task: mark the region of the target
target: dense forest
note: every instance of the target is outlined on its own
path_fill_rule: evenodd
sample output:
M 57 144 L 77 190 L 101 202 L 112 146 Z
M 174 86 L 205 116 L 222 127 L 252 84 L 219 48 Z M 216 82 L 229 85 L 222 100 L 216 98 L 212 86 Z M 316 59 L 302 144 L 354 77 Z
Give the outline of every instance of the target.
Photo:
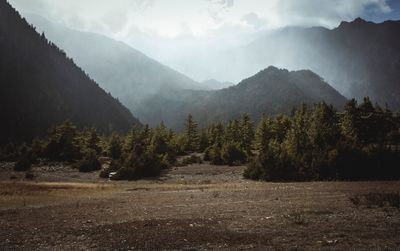
M 98 157 L 107 157 L 112 160 L 110 166 L 100 172 L 101 177 L 108 178 L 110 173 L 116 172 L 112 179 L 121 179 L 130 180 L 158 176 L 162 170 L 174 165 L 208 162 L 215 165 L 248 165 L 244 177 L 252 179 L 274 181 L 346 180 L 400 179 L 400 171 L 398 164 L 400 160 L 400 117 L 389 110 L 373 104 L 367 97 L 360 105 L 354 100 L 349 101 L 341 112 L 323 102 L 310 106 L 302 104 L 289 116 L 282 114 L 272 117 L 264 116 L 256 126 L 248 114 L 243 114 L 239 118 L 231 120 L 227 124 L 217 123 L 200 128 L 192 115 L 187 116 L 183 133 L 176 133 L 162 123 L 155 128 L 134 126 L 126 136 L 115 133 L 109 136 L 99 135 L 95 129 L 78 130 L 76 126 L 67 121 L 52 129 L 46 138 L 36 139 L 31 143 L 17 146 L 12 144 L 4 146 L 1 151 L 1 160 L 16 161 L 15 170 L 27 171 L 34 164 L 45 159 L 52 161 L 68 161 L 81 171 L 86 172 L 102 169 Z
M 6 1 L 0 1 L 0 112 L 2 120 L 0 124 L 0 143 L 15 141 L 31 140 L 36 136 L 44 135 L 47 129 L 68 119 L 80 127 L 94 127 L 101 132 L 109 132 L 113 131 L 126 132 L 132 124 L 139 123 L 121 103 L 103 90 L 61 50 L 48 40 L 43 34 L 39 35 L 34 28 L 27 23 Z

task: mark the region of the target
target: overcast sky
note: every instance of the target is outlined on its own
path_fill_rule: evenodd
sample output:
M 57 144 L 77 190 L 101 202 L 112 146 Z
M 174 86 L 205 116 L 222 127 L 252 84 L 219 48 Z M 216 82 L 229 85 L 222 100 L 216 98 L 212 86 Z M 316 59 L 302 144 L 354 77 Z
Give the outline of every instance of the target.
M 365 19 L 379 22 L 389 19 L 400 19 L 400 0 L 8 0 L 13 6 L 23 14 L 32 13 L 74 29 L 100 33 L 124 42 L 154 58 L 200 81 L 201 77 L 188 70 L 188 60 L 199 59 L 202 55 L 240 46 L 249 42 L 262 32 L 287 26 L 324 26 L 328 28 L 335 28 L 342 20 L 349 21 L 361 16 Z
M 251 32 L 256 30 L 276 28 L 289 25 L 304 25 L 308 26 L 319 25 L 330 27 L 334 27 L 342 20 L 350 20 L 356 17 L 361 16 L 367 19 L 383 19 L 391 17 L 396 11 L 395 6 L 400 0 L 265 0 L 111 0 L 69 0 L 65 1 L 57 0 L 8 0 L 19 10 L 25 12 L 31 12 L 45 17 L 53 21 L 62 22 L 75 29 L 88 30 L 104 33 L 108 33 L 122 37 L 138 30 L 144 33 L 161 37 L 174 38 L 181 36 L 192 36 L 199 37 L 214 36 L 219 33 L 240 32 Z

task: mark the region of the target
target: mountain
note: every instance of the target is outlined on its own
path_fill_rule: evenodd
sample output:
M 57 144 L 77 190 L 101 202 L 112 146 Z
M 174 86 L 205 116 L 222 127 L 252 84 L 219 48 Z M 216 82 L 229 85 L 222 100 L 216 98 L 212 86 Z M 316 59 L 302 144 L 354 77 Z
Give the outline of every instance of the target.
M 207 90 L 217 90 L 229 87 L 234 85 L 234 83 L 228 81 L 224 82 L 221 82 L 217 80 L 213 79 L 208 79 L 210 80 L 206 80 L 202 82 L 201 81 L 201 86 Z
M 230 70 L 224 74 L 225 79 L 236 79 L 242 76 L 252 74 L 266 65 L 275 65 L 279 67 L 290 69 L 309 69 L 321 76 L 336 89 L 341 93 L 349 98 L 361 99 L 365 96 L 369 96 L 375 101 L 383 105 L 387 103 L 392 109 L 400 110 L 400 21 L 388 21 L 381 23 L 372 23 L 359 18 L 351 22 L 343 22 L 336 28 L 332 30 L 320 27 L 305 28 L 291 27 L 267 33 L 248 45 L 228 52 L 220 57 L 225 59 L 224 64 L 219 66 L 213 65 L 214 72 L 216 68 L 222 71 L 228 64 Z
M 40 35 L 5 1 L 0 1 L 0 114 L 2 121 L 0 125 L 0 143 L 11 141 L 28 140 L 45 133 L 50 127 L 67 119 L 81 127 L 94 127 L 104 133 L 112 131 L 126 131 L 133 123 L 139 123 L 123 105 L 102 89 L 68 58 L 65 53 L 47 40 L 44 35 Z
M 157 121 L 151 121 L 152 117 L 164 121 L 168 126 L 181 131 L 185 119 L 188 113 L 192 114 L 200 124 L 204 125 L 220 121 L 226 121 L 239 116 L 244 113 L 249 113 L 254 119 L 258 119 L 264 114 L 275 115 L 279 113 L 284 113 L 288 114 L 296 107 L 303 103 L 313 104 L 323 101 L 334 106 L 340 110 L 345 103 L 346 99 L 316 74 L 308 70 L 294 71 L 290 71 L 273 67 L 269 67 L 253 76 L 242 81 L 237 85 L 217 91 L 183 91 L 177 94 L 175 99 L 171 98 L 167 99 L 160 97 L 154 97 L 148 100 L 146 105 L 149 109 L 145 118 L 153 123 Z
M 43 31 L 48 38 L 62 49 L 103 88 L 116 97 L 136 115 L 143 113 L 142 101 L 150 96 L 161 94 L 167 90 L 197 89 L 201 89 L 200 84 L 164 65 L 148 57 L 139 51 L 123 43 L 99 34 L 78 31 L 67 28 L 59 24 L 53 23 L 39 16 L 30 14 L 26 14 L 27 19 L 40 30 Z

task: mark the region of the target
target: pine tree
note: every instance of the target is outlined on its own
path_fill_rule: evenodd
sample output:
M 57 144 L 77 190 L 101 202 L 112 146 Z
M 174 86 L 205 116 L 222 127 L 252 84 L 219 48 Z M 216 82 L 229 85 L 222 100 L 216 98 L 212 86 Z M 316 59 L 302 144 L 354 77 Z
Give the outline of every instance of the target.
M 157 154 L 165 154 L 169 152 L 169 144 L 170 142 L 169 137 L 169 133 L 170 133 L 165 126 L 163 122 L 161 122 L 159 126 L 154 129 L 154 132 L 151 138 L 150 147 L 151 151 Z
M 271 139 L 270 122 L 269 118 L 265 116 L 263 116 L 258 124 L 256 131 L 255 138 L 255 148 L 261 152 L 265 152 L 268 150 L 268 146 Z
M 123 153 L 130 153 L 135 147 L 139 132 L 138 128 L 134 126 L 130 129 L 130 130 L 128 134 L 127 134 L 123 143 Z
M 308 135 L 310 138 L 310 142 L 313 146 L 314 150 L 316 147 L 323 148 L 335 146 L 339 138 L 340 132 L 339 121 L 335 110 L 332 106 L 328 106 L 324 101 L 322 103 L 315 105 L 310 120 L 310 126 L 308 131 Z
M 282 143 L 284 140 L 289 130 L 291 125 L 291 121 L 286 115 L 282 114 L 279 114 L 272 120 L 271 129 L 272 138 L 276 140 L 278 143 Z
M 48 142 L 45 148 L 45 155 L 49 158 L 53 160 L 62 161 L 70 161 L 80 159 L 81 155 L 80 142 L 78 136 L 78 131 L 76 127 L 69 121 L 65 121 L 60 125 L 55 127 L 51 132 L 48 139 Z
M 360 121 L 360 116 L 358 108 L 357 101 L 353 99 L 349 101 L 345 105 L 344 109 L 344 113 L 341 120 L 341 131 L 343 136 L 348 140 L 355 143 L 358 141 L 358 124 Z
M 206 129 L 202 129 L 200 134 L 199 143 L 199 148 L 200 152 L 203 152 L 206 148 L 210 146 L 209 134 L 208 133 Z
M 234 142 L 241 143 L 240 130 L 240 124 L 238 120 L 236 119 L 234 119 L 229 121 L 225 129 L 224 136 L 224 142 Z
M 212 124 L 208 129 L 209 139 L 210 142 L 209 142 L 211 146 L 213 145 L 217 145 L 220 147 L 222 146 L 224 135 L 224 127 L 222 123 Z
M 252 145 L 254 138 L 254 131 L 253 124 L 251 120 L 249 115 L 247 113 L 242 115 L 240 122 L 240 127 L 239 131 L 240 139 L 240 144 L 243 150 L 248 154 L 250 154 L 252 149 Z
M 191 114 L 189 114 L 186 120 L 185 127 L 185 140 L 186 138 L 185 150 L 188 151 L 193 152 L 198 150 L 199 148 L 199 143 L 198 126 L 193 117 Z
M 101 140 L 97 133 L 96 129 L 92 128 L 89 129 L 84 131 L 83 134 L 83 138 L 85 151 L 95 150 L 96 154 L 100 154 L 101 152 L 100 142 Z
M 110 137 L 108 145 L 108 156 L 114 159 L 119 159 L 122 153 L 122 140 L 120 136 L 118 134 L 114 133 L 110 136 Z
M 310 116 L 310 112 L 308 106 L 303 103 L 297 111 L 296 111 L 292 120 L 291 127 L 284 142 L 285 146 L 290 154 L 290 155 L 295 156 L 303 155 L 308 149 L 310 145 L 307 131 L 309 126 Z

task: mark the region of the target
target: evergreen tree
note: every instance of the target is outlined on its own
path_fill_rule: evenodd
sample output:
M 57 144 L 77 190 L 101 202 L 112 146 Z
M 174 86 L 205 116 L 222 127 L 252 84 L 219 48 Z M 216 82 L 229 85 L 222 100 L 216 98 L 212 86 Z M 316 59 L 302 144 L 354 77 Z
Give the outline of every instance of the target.
M 202 129 L 200 134 L 199 143 L 199 151 L 202 152 L 208 147 L 210 146 L 210 142 L 209 135 L 207 131 L 207 129 Z
M 340 134 L 339 120 L 336 112 L 332 105 L 330 106 L 323 102 L 314 107 L 310 120 L 310 127 L 308 131 L 308 135 L 310 138 L 310 142 L 314 149 L 317 147 L 322 149 L 335 146 L 339 138 Z
M 81 155 L 80 143 L 79 141 L 77 128 L 69 121 L 65 121 L 60 125 L 55 127 L 51 132 L 48 139 L 48 142 L 45 148 L 45 155 L 49 158 L 53 160 L 62 161 L 70 161 L 80 159 Z
M 122 140 L 120 136 L 118 134 L 114 133 L 110 136 L 110 137 L 108 145 L 108 156 L 116 160 L 120 158 L 122 153 Z
M 162 121 L 160 125 L 154 129 L 154 132 L 151 138 L 150 147 L 151 151 L 155 153 L 160 155 L 168 153 L 170 150 L 169 143 L 170 145 L 170 133 L 166 127 L 165 126 L 163 122 Z
M 236 119 L 234 119 L 229 121 L 225 129 L 224 136 L 224 142 L 234 142 L 241 143 L 240 132 L 240 124 L 238 120 Z
M 269 143 L 271 139 L 272 134 L 271 133 L 271 123 L 269 118 L 264 115 L 261 119 L 256 129 L 255 140 L 255 148 L 261 152 L 266 152 L 268 148 Z
M 189 114 L 186 120 L 185 127 L 185 137 L 186 139 L 185 150 L 190 152 L 194 152 L 198 150 L 199 148 L 199 143 L 198 126 L 193 117 L 191 114 Z
M 101 140 L 96 131 L 96 129 L 92 128 L 91 128 L 83 131 L 80 137 L 81 142 L 82 146 L 81 147 L 84 155 L 88 151 L 93 150 L 95 151 L 97 155 L 101 153 L 101 148 L 100 144 Z
M 224 127 L 222 123 L 212 124 L 208 129 L 209 139 L 209 143 L 212 147 L 212 145 L 217 145 L 221 147 L 223 142 L 224 134 Z
M 341 130 L 342 134 L 345 138 L 345 139 L 349 140 L 354 143 L 358 141 L 358 123 L 360 123 L 360 116 L 358 108 L 357 101 L 354 99 L 348 101 L 345 106 L 344 109 L 344 113 L 342 117 L 341 124 Z
M 282 143 L 284 140 L 291 125 L 291 121 L 286 115 L 282 114 L 278 114 L 272 121 L 271 128 L 271 132 L 273 139 L 275 139 L 278 143 Z
M 308 106 L 303 103 L 298 110 L 297 109 L 292 120 L 291 127 L 285 139 L 284 143 L 290 155 L 295 156 L 303 156 L 304 154 L 310 146 L 307 130 L 309 126 L 310 116 L 310 112 Z
M 242 148 L 246 153 L 250 155 L 251 154 L 253 139 L 254 141 L 254 131 L 253 124 L 251 120 L 249 115 L 247 113 L 242 115 L 240 122 L 240 144 Z

